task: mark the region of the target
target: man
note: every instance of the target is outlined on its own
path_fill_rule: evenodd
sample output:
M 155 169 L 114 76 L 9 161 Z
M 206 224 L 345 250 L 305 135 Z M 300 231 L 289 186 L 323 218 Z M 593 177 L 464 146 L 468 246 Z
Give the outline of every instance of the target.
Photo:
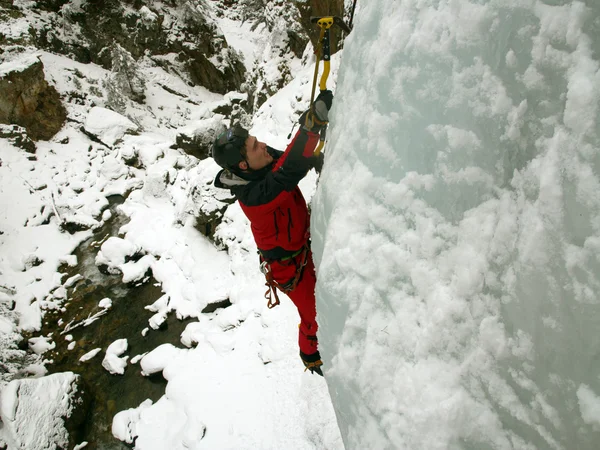
M 287 294 L 296 306 L 300 315 L 299 336 L 300 356 L 307 370 L 322 376 L 322 363 L 318 349 L 315 292 L 316 279 L 309 238 L 309 214 L 306 202 L 298 186 L 299 182 L 313 166 L 320 171 L 323 161 L 322 155 L 312 156 L 319 141 L 321 131 L 326 125 L 333 98 L 330 90 L 321 91 L 311 108 L 300 117 L 300 128 L 285 152 L 278 151 L 257 140 L 255 136 L 250 136 L 246 130 L 238 126 L 228 129 L 215 140 L 212 151 L 213 157 L 222 168 L 215 180 L 215 186 L 231 190 L 251 224 L 251 229 L 260 254 L 261 268 L 266 277 L 269 288 L 265 294 L 270 308 L 278 304 L 277 288 Z M 272 302 L 271 290 L 275 298 Z

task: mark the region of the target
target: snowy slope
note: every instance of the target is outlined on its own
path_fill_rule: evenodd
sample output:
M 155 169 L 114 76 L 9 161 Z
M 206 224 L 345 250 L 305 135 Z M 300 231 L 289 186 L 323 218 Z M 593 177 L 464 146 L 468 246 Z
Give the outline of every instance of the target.
M 267 310 L 264 298 L 264 279 L 258 268 L 255 245 L 245 216 L 236 204 L 227 209 L 224 222 L 217 230 L 216 237 L 228 244 L 229 268 L 225 270 L 214 267 L 207 273 L 213 277 L 230 270 L 233 276 L 228 282 L 227 296 L 234 305 L 212 317 L 201 316 L 198 323 L 189 324 L 182 336 L 183 344 L 197 346 L 189 350 L 168 349 L 160 348 L 143 358 L 140 364 L 149 374 L 160 369 L 169 382 L 165 396 L 153 405 L 145 404 L 136 409 L 119 413 L 114 419 L 113 432 L 126 442 L 137 436 L 136 449 L 184 448 L 192 442 L 200 448 L 247 449 L 261 448 L 268 449 L 291 448 L 298 449 L 343 448 L 324 380 L 304 373 L 297 352 L 297 313 L 290 301 L 273 310 Z M 298 115 L 293 112 L 305 109 L 310 96 L 309 81 L 314 65 L 305 65 L 295 80 L 266 102 L 257 114 L 251 132 L 275 147 L 284 148 L 287 134 Z M 170 282 L 178 272 L 176 268 L 166 276 L 157 275 L 169 294 L 182 286 L 182 282 Z M 146 208 L 147 201 L 131 195 L 123 208 Z M 314 190 L 314 173 L 300 185 L 308 199 Z M 129 239 L 140 244 L 136 231 L 147 219 L 140 216 L 140 226 L 132 225 Z M 173 234 L 172 230 L 165 227 L 147 237 Z M 170 304 L 180 314 L 186 311 L 185 307 Z M 185 272 L 192 266 L 179 264 Z M 334 78 L 339 56 L 333 65 Z M 199 295 L 200 289 L 186 291 Z M 165 416 L 174 418 L 165 424 Z M 152 213 L 158 209 L 154 203 Z
M 123 371 L 138 371 L 147 376 L 160 371 L 168 382 L 164 396 L 154 404 L 148 400 L 136 409 L 117 413 L 112 426 L 115 437 L 143 449 L 213 448 L 334 449 L 343 447 L 324 379 L 304 373 L 297 349 L 297 313 L 290 301 L 268 311 L 264 297 L 264 278 L 258 269 L 255 246 L 246 219 L 237 205 L 231 206 L 215 235 L 228 249 L 218 249 L 194 228 L 196 201 L 211 202 L 223 195 L 210 186 L 219 167 L 209 158 L 200 162 L 171 147 L 179 130 L 206 130 L 223 119 L 210 111 L 228 99 L 189 85 L 144 59 L 139 62 L 146 78 L 146 104 L 128 103 L 124 116 L 108 111 L 102 83 L 110 74 L 99 66 L 79 64 L 65 57 L 34 50 L 44 63 L 46 79 L 66 98 L 69 122 L 50 142 L 39 142 L 35 159 L 0 139 L 0 173 L 1 229 L 0 279 L 2 302 L 14 302 L 15 310 L 0 321 L 2 335 L 14 337 L 17 330 L 38 330 L 45 310 L 62 308 L 72 281 L 64 279 L 56 272 L 61 263 L 76 265 L 72 250 L 110 217 L 107 197 L 116 194 L 128 196 L 118 211 L 130 219 L 116 238 L 107 240 L 100 247 L 97 262 L 122 273 L 123 283 L 141 280 L 149 268 L 166 295 L 151 305 L 140 304 L 130 310 L 147 307 L 155 313 L 147 327 L 159 327 L 168 314 L 198 319 L 188 325 L 180 340 L 160 347 L 141 358 L 128 358 L 126 342 L 115 336 L 113 347 L 82 356 L 90 364 L 101 364 L 116 377 Z M 283 150 L 290 128 L 308 104 L 314 63 L 310 47 L 302 60 L 288 58 L 296 76 L 292 82 L 264 104 L 253 120 L 252 134 Z M 259 64 L 268 48 L 267 37 L 223 18 L 220 23 L 232 47 L 238 45 L 250 64 Z M 233 306 L 208 314 L 200 313 L 207 304 L 228 298 Z M 71 234 L 60 231 L 60 225 L 68 220 L 92 229 Z M 314 191 L 316 177 L 313 173 L 300 185 L 309 199 Z M 52 336 L 39 339 L 39 353 L 52 347 Z M 276 72 L 277 59 L 265 64 L 264 73 Z M 331 85 L 335 82 L 339 55 L 332 64 Z M 26 370 L 42 375 L 45 368 L 36 364 Z M 31 429 L 30 433 L 52 434 L 52 430 Z M 128 262 L 125 257 L 137 253 L 144 257 Z M 6 428 L 0 430 L 0 441 L 9 439 Z M 3 357 L 13 349 L 0 347 Z M 111 320 L 109 311 L 98 320 Z

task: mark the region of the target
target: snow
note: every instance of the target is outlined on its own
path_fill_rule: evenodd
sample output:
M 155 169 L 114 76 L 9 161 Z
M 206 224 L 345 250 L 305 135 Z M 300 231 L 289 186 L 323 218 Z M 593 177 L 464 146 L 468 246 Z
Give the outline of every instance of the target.
M 102 107 L 94 107 L 90 110 L 85 122 L 84 127 L 86 131 L 97 137 L 104 143 L 110 146 L 115 144 L 118 140 L 122 139 L 125 133 L 138 130 L 138 126 L 130 120 L 118 113 Z
M 86 353 L 79 358 L 79 361 L 84 362 L 88 361 L 95 357 L 102 349 L 100 348 L 96 348 Z
M 15 59 L 11 61 L 0 64 L 0 78 L 6 77 L 9 74 L 15 72 L 21 72 L 27 69 L 39 61 L 39 55 L 31 54 L 26 54 L 26 55 Z
M 126 367 L 129 356 L 125 356 L 121 357 L 121 355 L 127 351 L 128 345 L 127 339 L 118 339 L 109 345 L 109 346 L 106 350 L 105 356 L 102 362 L 102 365 L 109 373 L 123 375 Z
M 228 44 L 242 54 L 244 63 L 247 70 L 251 70 L 254 63 L 257 57 L 256 53 L 258 47 L 265 45 L 265 34 L 261 32 L 260 27 L 257 31 L 252 31 L 253 23 L 247 22 L 240 25 L 239 21 L 234 21 L 223 16 L 218 22 Z
M 31 450 L 40 450 L 50 448 L 47 444 L 52 443 L 61 448 L 67 448 L 68 436 L 63 419 L 70 416 L 74 406 L 72 397 L 77 391 L 77 376 L 71 372 L 55 374 L 40 378 L 13 380 L 4 387 L 0 393 L 0 418 L 3 424 L 2 437 L 6 442 L 9 448 L 21 448 Z
M 96 257 L 96 265 L 104 265 L 108 266 L 108 271 L 112 273 L 117 269 L 116 273 L 122 272 L 122 267 L 125 263 L 126 258 L 132 256 L 140 250 L 140 249 L 130 242 L 117 237 L 111 237 L 102 244 L 101 248 Z
M 141 334 L 160 327 L 170 314 L 191 320 L 178 340 L 129 359 L 127 340 L 115 335 L 101 364 L 97 348 L 80 357 L 87 364 L 100 364 L 113 375 L 134 370 L 144 375 L 161 374 L 168 383 L 163 397 L 115 414 L 112 427 L 113 436 L 142 450 L 173 448 L 409 449 L 466 448 L 595 448 L 600 437 L 600 367 L 598 363 L 600 218 L 599 139 L 600 67 L 590 18 L 600 16 L 597 7 L 575 2 L 552 6 L 539 1 L 494 0 L 490 2 L 409 0 L 400 3 L 377 1 L 361 3 L 343 52 L 334 55 L 328 85 L 336 91 L 321 178 L 312 172 L 300 184 L 313 209 L 312 236 L 317 273 L 319 335 L 326 379 L 305 373 L 297 354 L 297 311 L 282 295 L 282 305 L 268 311 L 250 227 L 238 204 L 228 207 L 215 235 L 219 248 L 195 230 L 195 212 L 216 210 L 227 195 L 211 188 L 218 167 L 210 158 L 199 162 L 172 148 L 176 133 L 206 134 L 223 123 L 223 117 L 211 113 L 214 106 L 240 99 L 244 94 L 219 95 L 193 87 L 145 59 L 141 61 L 147 81 L 145 106 L 129 104 L 123 116 L 109 110 L 101 93 L 89 95 L 83 104 L 67 103 L 70 121 L 52 141 L 37 143 L 36 159 L 0 139 L 0 304 L 14 303 L 14 312 L 0 319 L 0 345 L 16 331 L 39 331 L 44 310 L 60 308 L 79 277 L 64 279 L 56 273 L 60 263 L 78 264 L 72 250 L 111 217 L 107 197 L 116 193 L 128 197 L 116 210 L 130 221 L 102 244 L 96 260 L 127 283 L 141 281 L 150 271 L 164 292 L 157 301 L 132 305 L 132 316 L 144 308 L 155 313 Z M 290 61 L 294 79 L 264 103 L 253 119 L 251 133 L 276 148 L 284 149 L 291 126 L 309 102 L 314 63 L 310 45 L 301 59 Z M 217 21 L 230 45 L 243 54 L 247 69 L 258 63 L 269 82 L 277 76 L 279 59 L 270 57 L 280 43 L 249 26 L 223 17 Z M 109 74 L 98 66 L 80 64 L 60 56 L 39 51 L 48 79 L 63 95 L 81 90 L 95 92 Z M 1 386 L 3 423 L 17 414 L 16 380 Z M 112 300 L 102 299 L 99 312 L 65 328 L 65 332 L 111 315 Z M 53 337 L 41 336 L 29 341 L 40 354 L 53 346 Z M 56 397 L 37 407 L 49 422 L 55 415 Z M 206 315 L 204 307 L 227 298 L 232 305 Z M 59 228 L 67 221 L 89 228 L 71 235 Z M 54 421 L 40 428 L 49 436 L 61 429 Z M 8 424 L 0 432 L 0 442 L 15 438 Z M 59 385 L 47 384 L 47 395 L 59 395 Z M 146 21 L 154 20 L 152 11 L 141 9 Z M 77 121 L 100 143 L 81 132 Z M 20 63 L 7 60 L 1 67 L 10 68 Z M 12 33 L 25 33 L 15 21 Z
M 130 363 L 132 364 L 136 364 L 148 353 L 144 353 L 144 354 L 137 355 L 131 358 Z
M 177 357 L 181 350 L 170 344 L 163 344 L 144 356 L 140 361 L 140 365 L 142 370 L 142 374 L 147 376 L 162 371 L 167 366 L 168 362 Z
M 28 36 L 29 32 L 30 25 L 26 18 L 20 18 L 15 20 L 9 21 L 4 21 L 0 22 L 0 33 L 8 39 L 17 40 L 24 37 Z
M 42 354 L 56 347 L 56 343 L 52 342 L 50 338 L 42 337 L 35 337 L 29 339 L 29 346 L 30 350 L 37 354 Z
M 135 424 L 139 421 L 141 413 L 150 406 L 152 405 L 152 401 L 148 399 L 141 404 L 138 408 L 132 408 L 118 413 L 113 417 L 112 432 L 115 437 L 120 440 L 131 444 L 137 435 Z
M 7 334 L 7 335 L 12 333 L 15 331 L 15 327 L 13 323 L 11 321 L 6 318 L 2 317 L 0 317 L 0 333 Z
M 112 300 L 109 298 L 105 298 L 101 300 L 100 301 L 98 304 L 99 307 L 104 309 L 108 309 L 112 307 Z
M 158 16 L 154 13 L 146 6 L 142 6 L 139 11 L 141 16 L 142 20 L 146 22 L 155 22 L 158 18 Z

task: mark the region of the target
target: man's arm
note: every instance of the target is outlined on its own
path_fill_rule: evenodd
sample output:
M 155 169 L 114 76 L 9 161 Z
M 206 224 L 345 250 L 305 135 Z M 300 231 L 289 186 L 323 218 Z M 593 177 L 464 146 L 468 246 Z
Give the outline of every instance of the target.
M 286 191 L 291 191 L 314 165 L 314 160 L 313 153 L 319 141 L 319 134 L 301 129 L 297 131 L 294 138 L 282 156 L 277 162 L 272 176 L 280 182 Z
M 319 134 L 300 129 L 283 154 L 279 158 L 273 171 L 267 174 L 264 179 L 237 188 L 235 193 L 246 206 L 255 206 L 269 203 L 276 199 L 282 192 L 290 192 L 297 186 L 300 181 L 314 165 L 313 153 L 319 141 Z
M 333 93 L 328 90 L 322 90 L 313 104 L 313 108 L 306 111 L 299 120 L 300 128 L 286 150 L 277 161 L 274 170 L 266 175 L 264 179 L 249 184 L 236 190 L 235 194 L 245 204 L 249 206 L 263 205 L 272 202 L 281 194 L 285 192 L 291 192 L 312 167 L 316 167 L 320 170 L 323 160 L 313 155 L 320 138 L 320 132 L 328 124 L 328 113 L 333 103 Z M 311 121 L 306 120 L 309 113 L 313 116 Z M 278 202 L 274 202 L 273 206 L 276 206 Z

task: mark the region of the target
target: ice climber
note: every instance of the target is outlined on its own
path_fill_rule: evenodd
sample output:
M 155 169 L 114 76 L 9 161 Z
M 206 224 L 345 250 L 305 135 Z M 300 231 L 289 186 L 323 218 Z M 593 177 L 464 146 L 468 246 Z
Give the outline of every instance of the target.
M 321 375 L 322 361 L 318 350 L 315 291 L 316 279 L 309 238 L 309 213 L 306 202 L 298 186 L 299 182 L 312 167 L 320 171 L 323 161 L 323 154 L 314 157 L 313 153 L 319 141 L 321 131 L 328 121 L 328 113 L 333 101 L 332 91 L 323 90 L 313 103 L 314 120 L 306 121 L 309 110 L 299 118 L 300 128 L 284 152 L 276 150 L 259 141 L 241 126 L 234 126 L 218 136 L 213 145 L 212 156 L 223 169 L 216 175 L 215 186 L 231 190 L 250 222 L 252 231 L 259 253 L 261 268 L 267 279 L 268 290 L 266 296 L 269 308 L 279 304 L 277 289 L 287 294 L 296 306 L 300 315 L 299 336 L 300 356 L 306 368 L 312 372 Z M 275 300 L 271 297 L 272 290 Z

